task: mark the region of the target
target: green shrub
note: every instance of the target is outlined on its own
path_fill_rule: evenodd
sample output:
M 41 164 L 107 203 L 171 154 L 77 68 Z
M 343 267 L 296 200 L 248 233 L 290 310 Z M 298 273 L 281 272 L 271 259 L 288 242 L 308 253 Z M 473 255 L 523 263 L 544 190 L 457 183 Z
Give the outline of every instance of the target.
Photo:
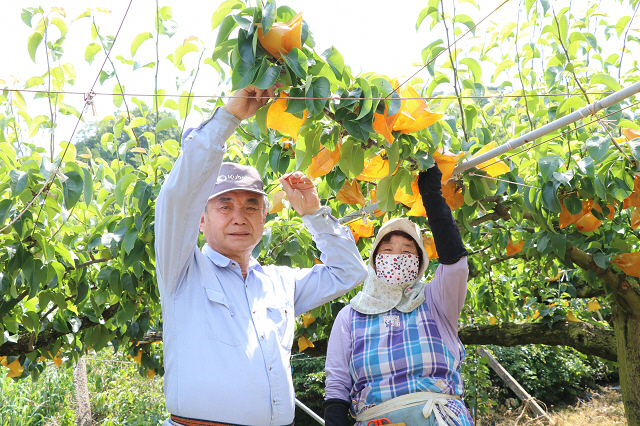
M 548 405 L 562 403 L 574 403 L 579 397 L 583 397 L 587 392 L 589 388 L 598 388 L 600 384 L 606 383 L 617 382 L 619 377 L 617 367 L 596 357 L 584 355 L 571 348 L 565 347 L 537 345 L 527 345 L 514 347 L 487 346 L 486 348 L 492 351 L 495 357 L 522 387 L 532 396 Z M 515 395 L 495 373 L 491 371 L 492 390 L 488 392 L 501 403 L 505 403 L 507 398 L 515 398 Z
M 323 417 L 322 403 L 324 399 L 325 379 L 326 378 L 324 369 L 325 361 L 325 357 L 309 358 L 304 358 L 300 356 L 294 356 L 292 359 L 292 375 L 296 398 L 320 416 Z M 296 405 L 295 420 L 296 426 L 316 426 L 320 424 Z

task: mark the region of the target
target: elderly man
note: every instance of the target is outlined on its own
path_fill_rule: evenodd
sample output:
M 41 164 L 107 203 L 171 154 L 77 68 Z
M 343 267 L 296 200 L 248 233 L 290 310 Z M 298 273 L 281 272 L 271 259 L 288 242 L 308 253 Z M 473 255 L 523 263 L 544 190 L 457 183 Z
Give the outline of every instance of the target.
M 294 419 L 294 394 L 289 357 L 293 341 L 296 316 L 338 297 L 362 282 L 366 276 L 366 269 L 349 231 L 331 216 L 327 207 L 321 207 L 316 189 L 311 180 L 299 172 L 283 176 L 280 181 L 293 208 L 299 213 L 321 252 L 323 264 L 306 269 L 261 265 L 250 255 L 262 236 L 268 205 L 260 175 L 254 168 L 222 161 L 226 148 L 225 142 L 242 120 L 251 117 L 274 93 L 275 87 L 263 91 L 251 86 L 235 93 L 228 103 L 197 128 L 186 132 L 183 139 L 183 151 L 163 186 L 157 201 L 155 222 L 157 279 L 161 297 L 164 336 L 165 398 L 171 417 L 164 425 L 291 425 Z M 198 228 L 203 232 L 207 243 L 200 251 L 197 246 Z

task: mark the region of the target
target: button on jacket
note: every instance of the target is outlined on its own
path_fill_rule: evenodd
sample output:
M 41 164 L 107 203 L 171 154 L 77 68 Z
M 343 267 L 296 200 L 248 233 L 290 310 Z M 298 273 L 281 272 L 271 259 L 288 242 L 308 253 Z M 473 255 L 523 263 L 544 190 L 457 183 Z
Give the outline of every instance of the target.
M 183 141 L 183 150 L 162 188 L 156 204 L 155 242 L 157 278 L 162 303 L 166 403 L 169 413 L 184 417 L 245 425 L 289 425 L 294 419 L 294 392 L 289 361 L 295 326 L 295 317 L 340 296 L 362 282 L 366 276 L 366 268 L 347 228 L 338 224 L 326 207 L 302 219 L 321 252 L 322 265 L 301 269 L 270 265 L 262 266 L 252 258 L 245 280 L 238 264 L 205 245 L 201 251 L 197 246 L 199 220 L 218 175 L 226 147 L 225 142 L 232 134 L 239 121 L 224 110 L 218 109 L 213 117 L 196 129 L 186 132 Z

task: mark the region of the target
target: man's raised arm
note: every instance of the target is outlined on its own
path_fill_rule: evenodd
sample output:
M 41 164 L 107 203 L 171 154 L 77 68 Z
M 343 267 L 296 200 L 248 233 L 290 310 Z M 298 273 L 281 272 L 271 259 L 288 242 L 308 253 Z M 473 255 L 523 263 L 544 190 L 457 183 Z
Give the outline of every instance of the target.
M 250 117 L 274 95 L 275 86 L 264 91 L 250 86 L 242 90 L 238 90 L 225 106 L 216 110 L 212 117 L 195 129 L 190 129 L 183 135 L 182 152 L 162 187 L 156 204 L 155 233 L 156 267 L 161 295 L 169 295 L 173 293 L 179 278 L 183 273 L 189 258 L 196 246 L 200 218 L 212 189 L 216 182 L 226 149 L 226 141 L 233 133 L 242 120 Z

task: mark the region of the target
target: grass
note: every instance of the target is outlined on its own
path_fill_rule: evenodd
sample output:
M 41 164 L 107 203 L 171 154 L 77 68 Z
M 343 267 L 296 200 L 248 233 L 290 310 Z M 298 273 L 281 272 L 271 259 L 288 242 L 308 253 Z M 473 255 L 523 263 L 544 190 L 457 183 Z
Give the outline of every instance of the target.
M 87 357 L 87 376 L 94 425 L 107 426 L 126 426 L 159 425 L 169 416 L 166 410 L 162 386 L 163 380 L 158 377 L 150 380 L 142 377 L 138 374 L 137 364 L 120 356 L 114 356 L 108 350 Z M 0 426 L 75 426 L 75 397 L 73 385 L 73 369 L 51 365 L 45 370 L 37 382 L 26 379 L 18 381 L 6 377 L 5 368 L 0 371 Z

